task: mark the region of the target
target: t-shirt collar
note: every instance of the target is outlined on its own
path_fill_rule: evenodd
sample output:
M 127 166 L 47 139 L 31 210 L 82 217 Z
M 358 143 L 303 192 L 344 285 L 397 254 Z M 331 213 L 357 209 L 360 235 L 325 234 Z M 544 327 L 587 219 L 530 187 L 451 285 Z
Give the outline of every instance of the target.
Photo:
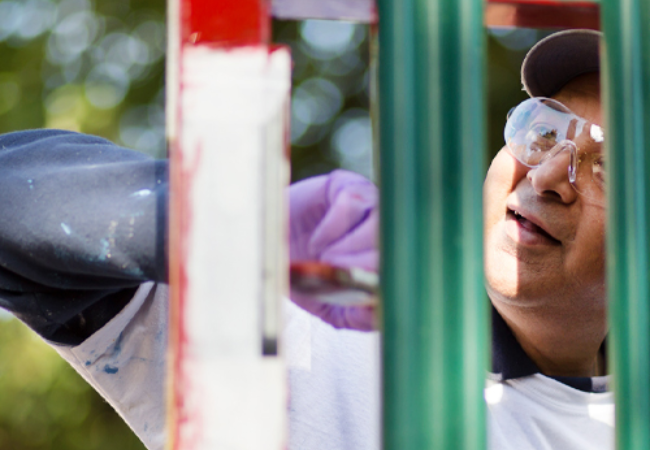
M 504 320 L 492 305 L 492 369 L 489 377 L 496 381 L 502 381 L 529 376 L 541 372 L 537 366 L 525 352 Z M 587 392 L 604 392 L 608 390 L 608 377 L 556 377 L 551 378 L 576 389 Z

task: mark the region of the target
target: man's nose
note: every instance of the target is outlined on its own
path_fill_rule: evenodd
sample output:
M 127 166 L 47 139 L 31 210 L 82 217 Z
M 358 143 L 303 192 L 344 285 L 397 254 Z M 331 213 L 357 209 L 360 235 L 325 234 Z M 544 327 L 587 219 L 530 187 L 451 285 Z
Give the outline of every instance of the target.
M 527 174 L 527 177 L 537 194 L 542 197 L 550 198 L 554 198 L 568 204 L 575 201 L 578 194 L 569 181 L 568 170 L 570 162 L 571 154 L 569 150 L 563 150 L 551 158 L 535 168 L 531 168 Z

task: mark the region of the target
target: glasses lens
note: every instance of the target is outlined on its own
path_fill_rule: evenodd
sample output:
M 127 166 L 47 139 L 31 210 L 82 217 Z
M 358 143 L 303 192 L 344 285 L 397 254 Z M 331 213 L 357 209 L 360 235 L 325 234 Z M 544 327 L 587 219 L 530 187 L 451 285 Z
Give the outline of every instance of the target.
M 523 102 L 514 109 L 509 116 L 504 132 L 505 141 L 512 154 L 523 163 L 531 167 L 535 167 L 553 155 L 559 143 L 567 139 L 571 139 L 571 135 L 575 133 L 575 126 L 571 122 L 573 115 L 568 109 L 558 102 L 548 99 L 533 98 Z
M 603 198 L 606 180 L 605 167 L 605 163 L 603 153 L 602 142 L 596 142 L 591 139 L 582 139 L 578 145 L 575 168 L 576 177 L 573 183 L 575 189 L 583 195 L 590 198 Z
M 602 152 L 603 133 L 601 128 L 572 113 L 566 106 L 552 99 L 540 98 L 532 98 L 523 102 L 509 112 L 504 132 L 506 145 L 511 154 L 522 163 L 532 168 L 537 167 L 564 150 L 572 152 L 568 169 L 569 179 L 577 191 L 587 196 L 602 197 L 605 179 Z

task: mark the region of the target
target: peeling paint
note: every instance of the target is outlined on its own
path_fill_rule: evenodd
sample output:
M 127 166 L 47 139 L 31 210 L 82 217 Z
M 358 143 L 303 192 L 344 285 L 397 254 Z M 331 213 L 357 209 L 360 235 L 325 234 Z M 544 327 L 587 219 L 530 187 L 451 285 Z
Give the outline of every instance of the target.
M 101 239 L 100 244 L 101 242 L 101 252 L 99 256 L 99 260 L 104 261 L 110 258 L 111 256 L 110 251 L 110 247 L 109 243 L 107 239 Z
M 152 194 L 152 191 L 148 189 L 144 189 L 131 194 L 130 197 L 132 197 L 141 198 L 146 197 Z
M 63 223 L 60 223 L 61 227 L 63 230 L 67 235 L 71 235 L 72 234 L 72 230 L 71 229 L 67 224 Z

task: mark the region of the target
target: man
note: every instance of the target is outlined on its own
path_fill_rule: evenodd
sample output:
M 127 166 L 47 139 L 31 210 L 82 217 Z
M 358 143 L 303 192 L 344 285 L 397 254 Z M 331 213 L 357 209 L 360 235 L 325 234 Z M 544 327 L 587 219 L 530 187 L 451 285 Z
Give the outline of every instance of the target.
M 524 87 L 533 98 L 513 109 L 506 125 L 506 145 L 493 160 L 485 181 L 485 248 L 486 286 L 493 308 L 493 368 L 486 394 L 491 449 L 613 449 L 613 398 L 606 385 L 603 345 L 606 333 L 604 274 L 604 188 L 597 32 L 577 31 L 554 34 L 531 49 L 522 67 Z M 0 301 L 44 337 L 114 406 L 150 449 L 164 448 L 163 374 L 166 343 L 167 295 L 164 249 L 166 202 L 166 166 L 94 138 L 56 131 L 42 131 L 0 136 L 0 204 L 4 213 L 0 221 Z M 287 354 L 290 386 L 290 449 L 380 449 L 378 334 L 371 331 L 375 320 L 372 309 L 325 306 L 308 298 L 292 296 L 302 309 L 289 302 L 285 305 Z M 339 171 L 296 184 L 291 189 L 291 260 L 312 260 L 377 269 L 377 189 L 357 175 Z M 89 217 L 88 210 L 102 215 Z
M 530 51 L 521 67 L 525 90 L 533 97 L 511 111 L 505 131 L 506 145 L 493 160 L 484 184 L 485 276 L 488 295 L 494 308 L 494 370 L 502 382 L 486 390 L 493 448 L 527 448 L 580 449 L 613 448 L 614 405 L 611 392 L 607 392 L 603 346 L 606 334 L 604 167 L 602 155 L 603 130 L 599 83 L 598 33 L 582 31 L 558 33 L 541 42 Z

